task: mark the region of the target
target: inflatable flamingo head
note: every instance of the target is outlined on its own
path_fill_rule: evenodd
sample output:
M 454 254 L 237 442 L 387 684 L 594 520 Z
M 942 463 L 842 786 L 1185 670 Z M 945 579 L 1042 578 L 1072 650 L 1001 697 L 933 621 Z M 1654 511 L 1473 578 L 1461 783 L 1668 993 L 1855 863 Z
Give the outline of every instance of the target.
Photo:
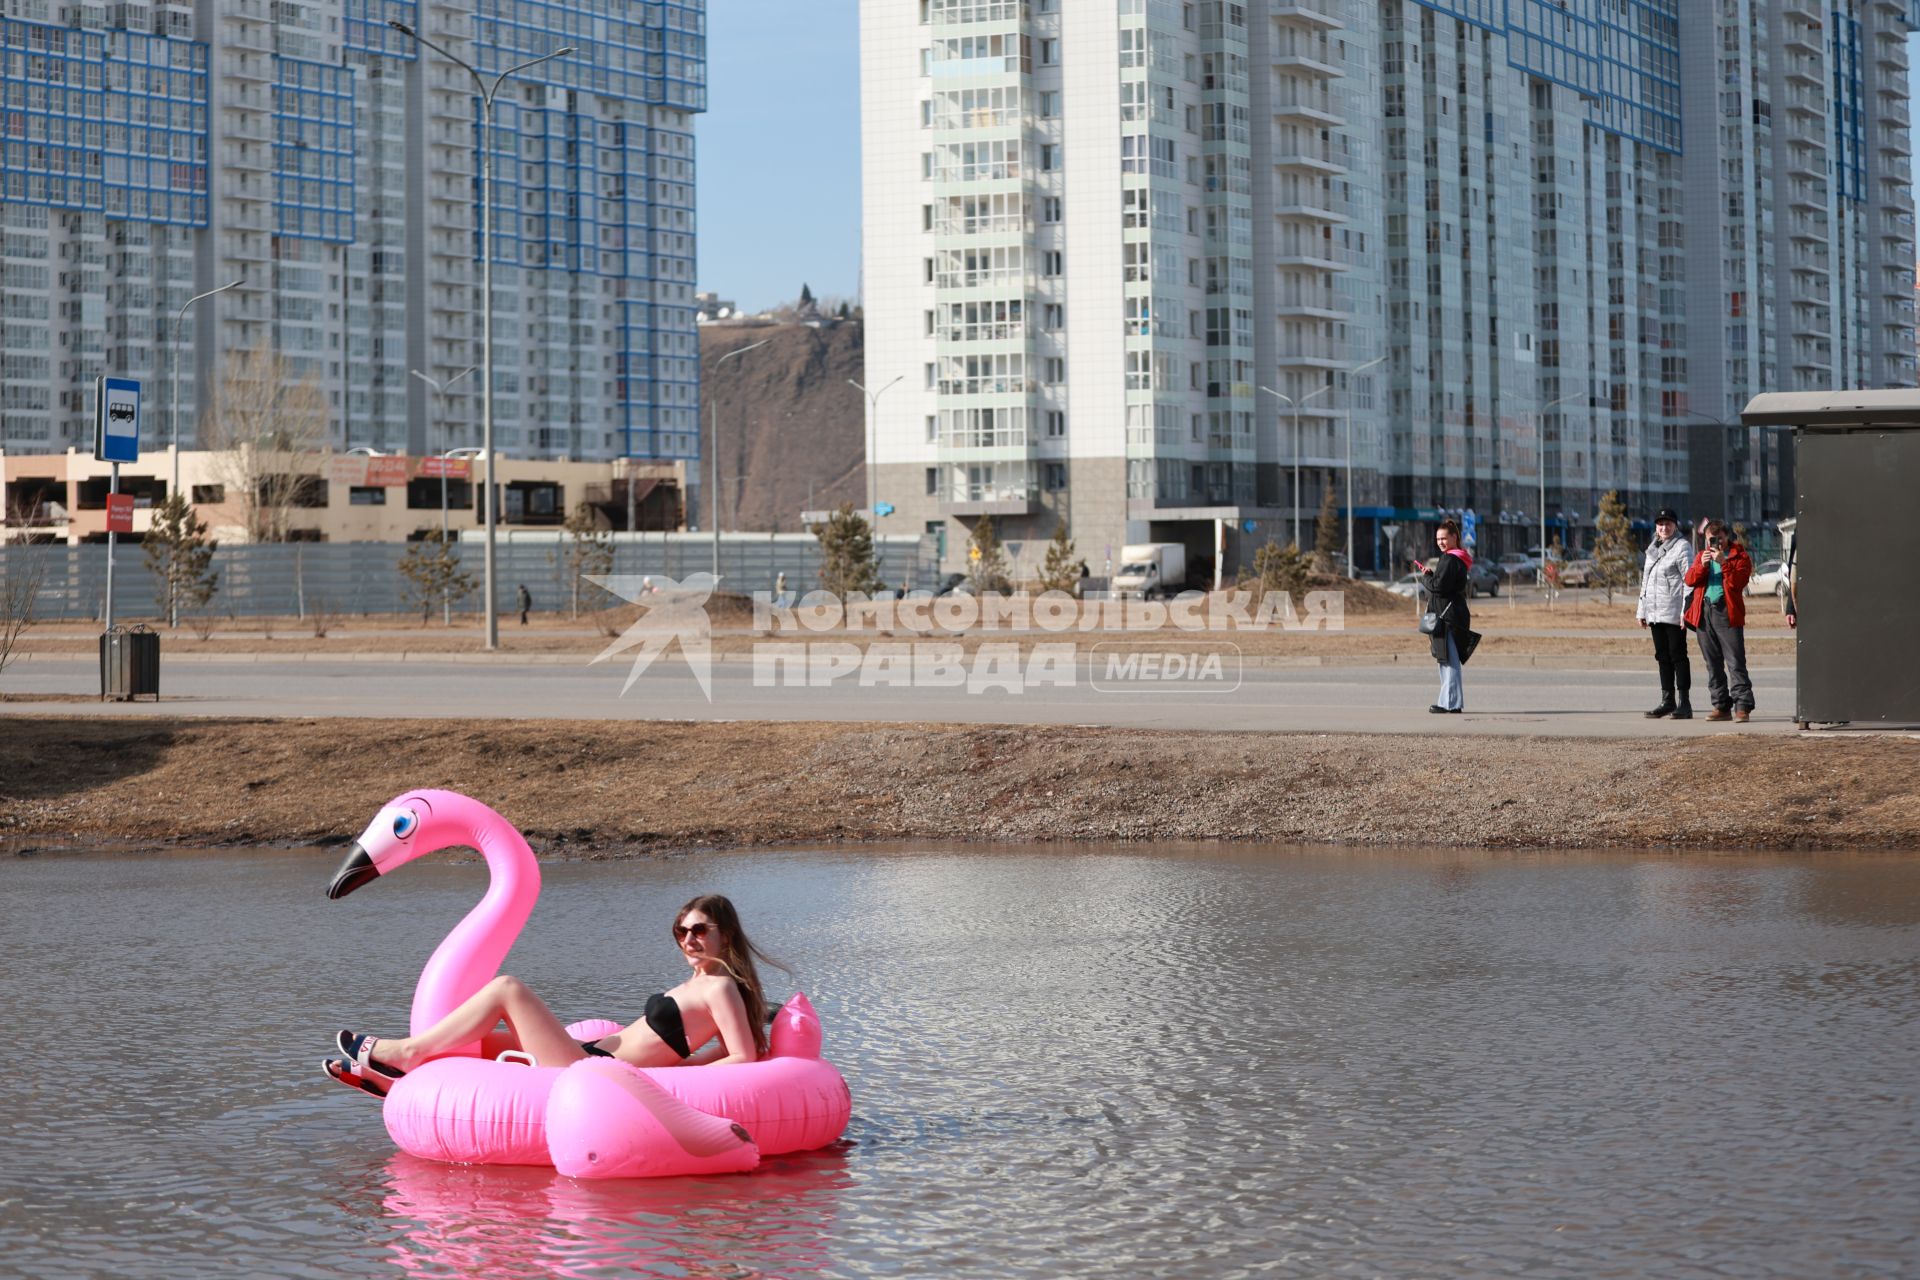
M 420 856 L 471 840 L 472 808 L 492 813 L 476 801 L 453 792 L 434 790 L 415 790 L 399 796 L 382 808 L 363 832 L 328 886 L 327 898 L 336 899 Z

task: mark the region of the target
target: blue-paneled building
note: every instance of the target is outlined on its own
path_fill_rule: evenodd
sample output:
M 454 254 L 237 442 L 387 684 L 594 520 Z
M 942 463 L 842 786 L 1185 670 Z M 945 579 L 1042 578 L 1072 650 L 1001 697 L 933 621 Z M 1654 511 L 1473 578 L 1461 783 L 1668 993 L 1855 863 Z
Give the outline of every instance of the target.
M 331 444 L 424 454 L 479 441 L 479 107 L 469 75 L 388 25 L 404 21 L 487 74 L 570 45 L 575 51 L 515 77 L 500 90 L 489 140 L 496 180 L 490 198 L 494 270 L 496 442 L 519 457 L 695 459 L 699 445 L 694 289 L 693 116 L 705 108 L 705 0 L 480 0 L 474 7 L 395 0 L 207 0 L 175 4 L 0 1 L 0 448 L 51 451 L 91 440 L 90 386 L 102 371 L 145 378 L 154 392 L 156 440 L 165 440 L 174 314 L 191 296 L 239 277 L 244 285 L 192 309 L 179 348 L 182 443 L 196 443 L 227 352 L 266 345 L 279 353 L 288 378 L 312 378 L 326 393 Z

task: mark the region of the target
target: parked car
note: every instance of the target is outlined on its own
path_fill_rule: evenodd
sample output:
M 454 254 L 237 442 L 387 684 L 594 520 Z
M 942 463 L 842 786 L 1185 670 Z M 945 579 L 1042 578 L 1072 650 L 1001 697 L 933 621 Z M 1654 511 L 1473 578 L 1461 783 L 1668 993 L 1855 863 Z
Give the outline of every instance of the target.
M 1493 565 L 1493 569 L 1500 574 L 1512 577 L 1526 577 L 1538 572 L 1539 562 L 1533 557 L 1521 552 L 1511 552 L 1501 555 Z
M 1572 588 L 1590 586 L 1596 567 L 1595 562 L 1589 559 L 1568 560 L 1560 569 L 1559 578 L 1560 586 Z
M 920 587 L 904 592 L 901 598 L 913 599 L 934 598 L 950 594 L 972 594 L 966 573 L 948 573 L 936 587 Z
M 1499 574 L 1492 568 L 1477 562 L 1469 569 L 1467 593 L 1468 598 L 1478 595 L 1497 596 L 1499 592 Z M 1394 594 L 1409 598 L 1421 598 L 1427 594 L 1422 576 L 1418 574 L 1408 574 L 1386 588 Z
M 1788 585 L 1785 562 L 1778 560 L 1769 560 L 1759 565 L 1754 571 L 1746 586 L 1746 594 L 1770 594 L 1782 599 L 1787 593 Z

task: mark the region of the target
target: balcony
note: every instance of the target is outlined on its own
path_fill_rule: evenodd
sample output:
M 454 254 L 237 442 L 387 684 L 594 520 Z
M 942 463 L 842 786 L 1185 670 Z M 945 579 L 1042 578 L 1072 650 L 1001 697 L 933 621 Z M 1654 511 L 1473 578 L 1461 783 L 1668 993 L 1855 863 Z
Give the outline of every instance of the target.
M 1283 141 L 1276 142 L 1273 162 L 1275 169 L 1295 169 L 1331 175 L 1341 175 L 1347 172 L 1344 153 L 1337 151 L 1329 144 L 1317 141 L 1293 142 Z
M 1798 55 L 1783 58 L 1785 78 L 1790 82 L 1800 82 L 1819 87 L 1824 84 L 1819 60 L 1813 57 Z
M 1309 29 L 1326 30 L 1346 27 L 1346 8 L 1344 0 L 1277 0 L 1269 13 L 1275 21 Z
M 1782 45 L 1790 51 L 1800 51 L 1817 55 L 1823 51 L 1822 28 L 1815 24 L 1789 19 L 1782 24 Z
M 990 516 L 1025 516 L 1033 513 L 1038 497 L 1038 486 L 1029 484 L 1024 486 L 996 487 L 990 488 L 975 496 L 956 497 L 939 503 L 943 515 L 967 517 Z
M 1315 125 L 1342 125 L 1346 118 L 1336 109 L 1337 105 L 1331 94 L 1283 90 L 1275 93 L 1272 103 L 1272 109 L 1275 120 L 1305 120 Z

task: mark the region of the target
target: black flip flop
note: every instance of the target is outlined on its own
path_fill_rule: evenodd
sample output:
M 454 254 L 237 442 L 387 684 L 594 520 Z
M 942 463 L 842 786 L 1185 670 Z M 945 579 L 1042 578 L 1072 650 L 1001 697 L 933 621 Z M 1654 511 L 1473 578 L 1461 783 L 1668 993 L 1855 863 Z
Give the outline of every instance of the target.
M 390 1081 L 400 1079 L 406 1072 L 372 1060 L 370 1049 L 380 1037 L 354 1033 L 349 1030 L 341 1030 L 336 1037 L 336 1044 L 349 1063 L 355 1065 L 359 1074 L 373 1073 Z
M 328 1059 L 323 1061 L 323 1069 L 328 1076 L 338 1082 L 380 1099 L 386 1096 L 385 1091 L 377 1087 L 369 1080 L 357 1073 L 350 1062 L 337 1059 Z

